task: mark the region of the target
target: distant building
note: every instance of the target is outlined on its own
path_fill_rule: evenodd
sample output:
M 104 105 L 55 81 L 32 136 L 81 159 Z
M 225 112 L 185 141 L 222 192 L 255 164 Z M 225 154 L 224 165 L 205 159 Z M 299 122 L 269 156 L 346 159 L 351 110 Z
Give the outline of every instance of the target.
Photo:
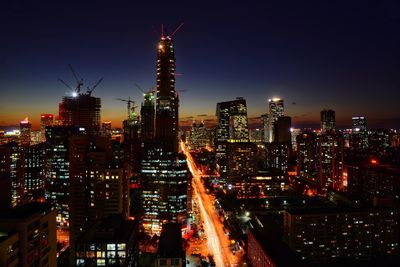
M 40 125 L 41 138 L 41 142 L 45 142 L 46 141 L 46 137 L 45 132 L 46 127 L 49 127 L 54 125 L 54 118 L 53 114 L 41 114 Z
M 235 177 L 244 175 L 255 174 L 257 171 L 257 157 L 256 159 L 257 151 L 257 147 L 254 143 L 248 142 L 238 142 L 234 143 L 229 142 L 226 149 L 227 165 L 227 181 L 229 181 L 230 177 Z
M 264 132 L 262 128 L 252 128 L 254 129 L 249 129 L 249 131 L 250 141 L 254 143 L 259 143 L 263 142 L 264 138 L 263 136 Z
M 169 267 L 167 266 L 176 267 L 182 267 L 186 266 L 186 257 L 184 249 L 183 251 L 182 230 L 181 231 L 182 225 L 178 223 L 168 223 L 163 225 L 162 230 L 158 247 L 157 256 L 156 267 Z
M 205 148 L 208 143 L 207 129 L 205 128 L 203 120 L 201 123 L 197 125 L 196 122 L 193 122 L 192 127 L 190 133 L 189 144 L 191 148 L 192 149 L 196 150 L 200 148 Z
M 217 141 L 244 142 L 248 142 L 249 138 L 248 123 L 246 99 L 239 97 L 235 100 L 224 102 L 217 103 L 217 107 L 216 114 L 218 118 Z
M 317 163 L 319 182 L 320 189 L 325 192 L 327 189 L 331 189 L 342 190 L 344 185 L 343 182 L 344 151 L 344 144 L 343 139 L 340 135 L 332 133 L 318 135 L 317 141 L 317 150 L 318 152 Z
M 267 136 L 267 142 L 273 142 L 274 140 L 274 125 L 278 118 L 284 115 L 284 103 L 283 99 L 277 98 L 271 98 L 273 99 L 268 99 L 268 109 L 269 113 L 267 117 L 267 133 L 266 138 Z
M 27 117 L 24 120 L 20 122 L 20 145 L 23 146 L 29 146 L 31 142 L 31 136 L 32 126 Z
M 297 165 L 298 175 L 312 181 L 316 182 L 318 179 L 317 162 L 318 156 L 317 139 L 317 135 L 313 132 L 304 132 L 297 136 Z
M 102 124 L 101 131 L 101 135 L 107 138 L 111 139 L 112 137 L 112 128 L 111 121 L 106 121 L 108 122 L 103 122 Z
M 390 165 L 381 165 L 377 159 L 372 159 L 368 162 L 356 164 L 346 164 L 347 176 L 347 192 L 356 198 L 375 206 L 400 207 L 400 169 L 398 166 Z
M 57 253 L 56 240 L 56 223 L 55 219 L 56 213 L 49 204 L 34 202 L 9 210 L 0 211 L 0 229 L 15 233 L 18 235 L 11 235 L 9 241 L 9 242 L 12 247 L 10 252 L 18 251 L 18 266 L 28 267 L 30 266 L 49 267 L 53 267 L 57 266 L 56 253 Z M 11 257 L 11 261 L 15 261 L 15 259 Z M 14 266 L 12 265 L 4 265 L 7 266 Z
M 325 109 L 320 112 L 321 120 L 321 132 L 324 133 L 335 131 L 335 111 L 333 110 L 327 110 Z
M 292 150 L 291 137 L 291 117 L 285 116 L 280 116 L 275 119 L 273 125 L 272 142 L 266 143 L 265 149 L 266 151 L 266 164 L 268 168 L 272 168 L 280 170 L 286 172 L 288 169 L 288 161 Z
M 389 130 L 381 129 L 373 129 L 375 130 L 370 130 L 368 134 L 368 147 L 370 152 L 375 155 L 379 157 L 381 157 L 387 154 L 387 150 L 390 146 L 390 138 L 391 134 Z
M 217 103 L 216 114 L 218 118 L 218 123 L 216 135 L 216 141 L 215 146 L 216 156 L 219 172 L 224 180 L 225 179 L 228 171 L 228 158 L 227 149 L 228 143 L 244 143 L 249 142 L 249 135 L 246 100 L 240 97 L 239 96 L 236 100 Z
M 240 199 L 261 199 L 266 198 L 272 195 L 277 195 L 289 189 L 289 182 L 286 176 L 283 172 L 259 172 L 255 174 L 238 176 L 230 177 L 228 183 L 226 187 L 228 193 L 234 195 Z
M 144 93 L 144 100 L 141 106 L 140 114 L 141 120 L 141 135 L 142 139 L 146 140 L 150 140 L 154 138 L 155 134 L 155 100 L 153 92 L 148 92 L 150 93 Z
M 62 125 L 67 126 L 76 126 L 80 128 L 84 128 L 89 135 L 97 135 L 100 130 L 100 118 L 101 102 L 100 98 L 94 97 L 87 93 L 81 93 L 71 96 L 67 96 L 63 97 L 62 101 L 59 105 L 59 115 Z
M 367 129 L 367 123 L 366 118 L 362 116 L 357 116 L 359 117 L 352 117 L 352 130 L 355 132 L 365 132 Z
M 76 243 L 76 259 L 75 266 L 119 266 L 134 267 L 138 266 L 138 231 L 139 229 L 137 221 L 127 220 L 122 216 L 118 214 L 110 215 L 99 221 L 78 239 Z
M 354 149 L 366 149 L 368 146 L 368 136 L 366 118 L 364 117 L 353 117 L 352 120 L 352 132 L 350 138 L 350 147 Z

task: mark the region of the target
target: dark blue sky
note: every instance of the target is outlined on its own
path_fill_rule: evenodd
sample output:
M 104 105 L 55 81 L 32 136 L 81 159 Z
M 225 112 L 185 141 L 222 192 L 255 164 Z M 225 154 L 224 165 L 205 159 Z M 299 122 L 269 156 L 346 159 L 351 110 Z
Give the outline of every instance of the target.
M 73 79 L 66 64 L 72 64 L 90 85 L 103 76 L 104 80 L 94 93 L 103 100 L 102 119 L 112 120 L 114 125 L 119 125 L 126 113 L 125 106 L 113 98 L 130 96 L 139 102 L 141 94 L 135 87 L 135 82 L 145 89 L 155 85 L 155 62 L 158 33 L 162 22 L 171 29 L 184 22 L 184 26 L 174 37 L 177 61 L 177 72 L 184 75 L 177 77 L 177 88 L 188 90 L 181 94 L 181 120 L 200 114 L 214 115 L 216 102 L 233 99 L 237 96 L 246 97 L 250 117 L 255 117 L 266 111 L 267 98 L 274 96 L 285 98 L 287 114 L 292 116 L 295 126 L 318 122 L 320 109 L 335 108 L 339 125 L 348 125 L 352 115 L 365 115 L 372 126 L 400 127 L 400 5 L 398 1 L 139 1 L 15 1 L 1 1 L 0 11 L 0 124 L 14 124 L 28 115 L 34 123 L 38 121 L 40 112 L 58 113 L 58 103 L 67 90 L 56 78 L 61 78 L 72 83 Z

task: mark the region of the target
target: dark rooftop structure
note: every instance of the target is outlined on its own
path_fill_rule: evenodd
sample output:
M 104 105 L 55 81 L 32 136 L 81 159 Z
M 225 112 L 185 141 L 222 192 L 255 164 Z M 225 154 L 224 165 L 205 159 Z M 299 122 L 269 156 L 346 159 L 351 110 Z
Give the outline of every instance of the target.
M 0 220 L 3 219 L 11 220 L 12 219 L 21 219 L 28 218 L 34 215 L 39 214 L 43 214 L 47 213 L 53 209 L 50 204 L 46 203 L 34 202 L 32 202 L 15 208 L 14 209 L 0 210 Z
M 157 255 L 158 259 L 157 266 L 186 266 L 186 260 L 185 253 L 183 249 L 181 223 L 168 223 L 163 225 L 162 231 L 160 237 Z

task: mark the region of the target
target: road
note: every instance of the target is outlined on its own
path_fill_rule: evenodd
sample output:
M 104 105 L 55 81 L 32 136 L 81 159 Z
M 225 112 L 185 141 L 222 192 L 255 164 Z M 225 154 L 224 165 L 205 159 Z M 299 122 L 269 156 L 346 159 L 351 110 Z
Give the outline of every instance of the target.
M 208 249 L 213 256 L 217 267 L 234 266 L 239 266 L 241 259 L 239 254 L 233 255 L 230 249 L 230 240 L 224 233 L 222 224 L 214 208 L 214 199 L 206 193 L 204 186 L 201 181 L 201 174 L 188 150 L 183 142 L 181 142 L 181 148 L 184 152 L 187 158 L 188 166 L 193 176 L 194 197 L 198 200 L 199 207 L 201 216 L 204 222 L 204 228 L 207 238 Z

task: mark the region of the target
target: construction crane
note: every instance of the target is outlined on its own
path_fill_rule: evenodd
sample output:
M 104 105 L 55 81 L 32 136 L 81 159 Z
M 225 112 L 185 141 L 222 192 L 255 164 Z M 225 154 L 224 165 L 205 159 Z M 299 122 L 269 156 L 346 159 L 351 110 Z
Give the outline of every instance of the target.
M 127 116 L 128 114 L 127 118 L 130 119 L 131 110 L 134 111 L 134 110 L 136 107 L 137 106 L 132 106 L 135 102 L 129 98 L 131 97 L 129 95 L 128 99 L 117 98 L 115 99 L 123 102 L 126 102 L 127 104 Z
M 69 67 L 77 83 L 75 90 L 75 91 L 78 95 L 80 92 L 81 86 L 83 86 L 83 79 L 78 77 L 78 76 L 74 70 L 71 64 L 68 64 Z
M 87 93 L 90 97 L 91 94 L 98 85 L 102 82 L 103 78 L 103 77 L 99 79 L 95 85 L 90 88 L 88 85 L 87 89 Z

